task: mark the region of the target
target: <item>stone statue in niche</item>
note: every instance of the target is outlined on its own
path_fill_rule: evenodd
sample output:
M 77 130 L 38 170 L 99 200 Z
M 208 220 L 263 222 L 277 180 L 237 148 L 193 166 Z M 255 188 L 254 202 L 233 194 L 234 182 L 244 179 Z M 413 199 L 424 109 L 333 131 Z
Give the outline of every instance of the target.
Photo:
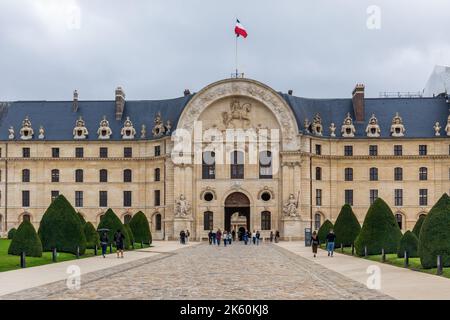
M 341 128 L 341 131 L 342 137 L 354 137 L 356 130 L 353 124 L 353 121 L 350 115 L 350 113 L 347 113 L 347 115 L 345 119 Z
M 380 126 L 378 125 L 378 121 L 374 114 L 373 113 L 366 128 L 366 133 L 368 137 L 380 137 L 381 129 L 380 131 Z
M 136 130 L 135 130 L 131 121 L 129 118 L 130 117 L 127 117 L 124 124 L 123 128 L 121 130 L 122 139 L 134 139 L 134 137 L 136 134 Z
M 45 138 L 45 131 L 43 126 L 41 125 L 39 129 L 39 134 L 38 138 L 42 140 L 43 139 Z
M 32 128 L 31 122 L 28 117 L 29 116 L 26 116 L 22 123 L 22 127 L 20 131 L 20 135 L 22 140 L 30 140 L 33 138 L 34 132 Z
M 11 140 L 15 138 L 15 134 L 13 126 L 10 126 L 9 130 L 8 128 L 8 134 L 9 132 L 8 138 Z
M 176 206 L 175 207 L 175 216 L 178 217 L 188 217 L 190 213 L 190 209 L 191 210 L 189 202 L 186 200 L 184 195 L 182 193 L 179 198 L 175 202 Z
M 405 133 L 406 130 L 403 124 L 403 121 L 398 112 L 396 112 L 396 114 L 393 118 L 391 126 L 391 131 L 390 129 L 391 136 L 396 137 L 403 137 Z
M 110 139 L 111 135 L 112 135 L 112 131 L 109 126 L 109 122 L 106 120 L 106 116 L 104 116 L 100 123 L 100 127 L 99 127 L 97 132 L 98 136 L 98 139 L 105 140 Z
M 77 119 L 76 124 L 73 130 L 73 138 L 77 140 L 79 139 L 81 140 L 86 138 L 88 134 L 88 131 L 86 127 L 85 128 L 85 123 L 81 116 L 80 116 L 78 120 Z
M 223 123 L 227 129 L 245 129 L 249 128 L 251 121 L 250 115 L 251 109 L 251 103 L 246 103 L 242 104 L 237 98 L 230 103 L 230 112 L 222 112 L 222 119 Z
M 292 217 L 296 217 L 298 214 L 298 202 L 295 198 L 294 194 L 290 194 L 289 197 L 288 201 L 283 207 L 283 212 L 285 216 Z
M 153 136 L 156 137 L 160 137 L 164 135 L 166 130 L 160 112 L 158 112 L 154 120 L 154 126 L 152 130 Z

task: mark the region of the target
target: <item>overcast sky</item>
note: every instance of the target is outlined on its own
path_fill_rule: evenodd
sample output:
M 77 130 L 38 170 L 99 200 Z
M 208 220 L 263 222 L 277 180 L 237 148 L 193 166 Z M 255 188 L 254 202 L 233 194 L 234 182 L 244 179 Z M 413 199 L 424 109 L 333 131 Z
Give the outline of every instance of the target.
M 0 0 L 0 100 L 71 100 L 73 89 L 78 88 L 81 100 L 113 99 L 115 86 L 123 85 L 128 99 L 161 99 L 181 96 L 185 87 L 195 92 L 211 82 L 230 77 L 235 67 L 235 17 L 239 18 L 249 33 L 248 39 L 239 39 L 239 69 L 248 77 L 264 82 L 276 90 L 286 92 L 291 88 L 297 96 L 325 98 L 350 96 L 355 83 L 365 83 L 368 97 L 377 97 L 380 91 L 422 91 L 435 63 L 450 65 L 450 0 L 380 0 L 376 1 L 354 0 L 305 1 L 293 0 L 126 0 Z M 370 5 L 377 5 L 380 10 L 380 21 L 374 11 L 366 12 Z

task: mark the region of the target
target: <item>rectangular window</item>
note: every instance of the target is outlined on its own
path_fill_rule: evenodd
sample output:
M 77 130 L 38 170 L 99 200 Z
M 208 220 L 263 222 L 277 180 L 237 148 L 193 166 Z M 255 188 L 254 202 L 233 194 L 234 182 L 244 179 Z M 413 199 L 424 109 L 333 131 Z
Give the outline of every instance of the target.
M 55 158 L 59 158 L 60 156 L 60 149 L 58 148 L 52 148 L 52 157 Z
M 402 156 L 402 145 L 394 145 L 394 155 L 397 156 Z
M 102 207 L 106 207 L 108 206 L 108 202 L 107 191 L 99 191 L 99 206 Z
M 369 155 L 372 156 L 377 156 L 378 154 L 378 146 L 376 145 L 370 145 L 369 148 Z
M 29 207 L 30 205 L 30 191 L 26 190 L 28 191 L 22 191 L 22 207 Z
M 101 147 L 99 150 L 99 154 L 100 158 L 107 158 L 108 156 L 108 148 L 104 147 Z
M 22 154 L 23 158 L 30 158 L 30 148 L 26 147 L 27 148 L 22 148 Z
M 320 155 L 322 154 L 321 149 L 321 145 L 317 144 L 315 146 L 315 151 L 316 155 Z
M 349 145 L 345 146 L 344 147 L 344 155 L 347 156 L 353 156 L 353 146 L 347 146 Z
M 394 192 L 394 200 L 395 206 L 403 206 L 403 189 L 395 189 Z
M 78 158 L 83 158 L 84 156 L 84 148 L 80 147 L 76 147 L 78 148 L 75 148 L 75 157 Z
M 345 203 L 351 205 L 353 205 L 353 190 L 345 190 Z
M 161 149 L 160 145 L 158 145 L 154 147 L 154 155 L 156 156 L 160 156 L 161 154 Z
M 376 189 L 371 189 L 370 192 L 370 205 L 372 205 L 378 197 L 378 190 Z
M 322 190 L 320 189 L 316 189 L 316 206 L 321 206 L 322 204 Z
M 428 204 L 428 190 L 426 189 L 419 189 L 419 205 L 422 206 L 427 206 Z
M 398 167 L 394 169 L 394 180 L 397 181 L 402 181 L 403 179 L 403 169 Z
M 345 181 L 353 181 L 353 169 L 351 168 L 345 168 Z
M 154 206 L 160 206 L 161 204 L 160 194 L 160 190 L 155 190 L 154 193 Z
M 204 230 L 213 230 L 213 212 L 209 211 L 208 211 L 204 213 Z
M 132 147 L 124 147 L 124 157 L 127 158 L 131 158 L 132 156 Z
M 75 207 L 83 207 L 83 191 L 75 191 Z
M 51 202 L 53 202 L 59 195 L 59 191 L 51 191 Z
M 124 207 L 131 207 L 132 205 L 132 192 L 130 191 L 124 191 L 123 196 L 124 194 L 123 203 Z
M 264 230 L 271 230 L 271 213 L 267 211 L 263 211 L 261 214 L 261 229 Z
M 370 168 L 369 171 L 369 177 L 370 181 L 378 181 L 378 169 L 376 168 Z
M 427 155 L 427 145 L 419 145 L 419 155 L 423 156 Z

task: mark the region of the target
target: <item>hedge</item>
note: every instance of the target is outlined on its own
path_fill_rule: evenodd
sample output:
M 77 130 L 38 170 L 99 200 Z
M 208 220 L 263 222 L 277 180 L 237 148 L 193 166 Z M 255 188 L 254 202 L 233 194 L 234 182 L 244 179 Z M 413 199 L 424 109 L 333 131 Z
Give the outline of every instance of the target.
M 151 244 L 152 242 L 152 237 L 149 225 L 147 218 L 143 212 L 140 211 L 134 215 L 131 220 L 129 224 L 134 236 L 136 242 L 140 243 L 142 242 L 147 244 Z
M 402 235 L 401 231 L 391 210 L 387 204 L 381 198 L 377 198 L 373 204 L 370 207 L 366 215 L 363 225 L 359 234 L 355 241 L 355 249 L 357 254 L 361 256 L 364 255 L 364 249 L 367 245 L 367 254 L 372 255 L 381 254 L 383 248 L 386 254 L 397 253 L 397 251 Z
M 326 238 L 329 233 L 330 230 L 334 227 L 332 223 L 328 220 L 326 220 L 319 229 L 318 234 L 318 238 L 320 243 L 324 243 L 326 242 Z
M 11 228 L 13 229 L 10 229 L 7 235 L 7 237 L 10 241 L 11 240 L 13 239 L 15 234 L 17 231 L 17 229 L 15 228 Z
M 339 246 L 343 243 L 343 246 L 350 246 L 353 244 L 361 229 L 361 227 L 350 205 L 346 204 L 342 207 L 334 226 L 334 232 L 336 236 L 335 244 Z
M 87 222 L 84 226 L 84 232 L 86 239 L 86 247 L 91 249 L 95 249 L 95 246 L 100 247 L 100 236 L 91 222 Z
M 63 195 L 59 195 L 50 205 L 42 217 L 38 233 L 41 239 L 44 251 L 51 251 L 54 247 L 60 252 L 77 253 L 77 247 L 79 247 L 79 251 L 82 256 L 85 252 L 86 246 L 86 239 L 82 225 L 76 211 Z
M 413 228 L 412 232 L 419 238 L 421 229 L 424 221 L 426 217 L 426 216 L 421 215 L 423 216 L 420 216 Z
M 122 231 L 121 232 L 125 237 L 124 245 L 124 249 L 129 249 L 130 245 L 130 240 L 128 236 L 124 226 L 112 209 L 108 209 L 101 220 L 98 226 L 98 229 L 102 229 L 104 228 L 109 229 L 108 234 L 109 245 L 111 242 L 114 246 L 115 245 L 114 240 L 114 236 L 117 231 L 118 230 Z
M 78 216 L 83 227 L 84 227 L 87 222 L 86 221 L 82 214 L 79 212 L 77 212 L 77 216 Z
M 411 231 L 407 231 L 401 238 L 398 250 L 397 255 L 400 258 L 404 258 L 404 252 L 407 251 L 409 257 L 411 258 L 418 257 L 418 244 L 419 240 L 416 235 L 412 232 Z
M 125 235 L 130 239 L 130 243 L 132 246 L 135 242 L 134 236 L 132 231 L 129 225 L 130 224 L 124 224 L 125 230 L 127 234 Z
M 419 243 L 419 255 L 423 268 L 433 268 L 437 266 L 437 256 L 442 255 L 442 262 L 444 267 L 450 267 L 450 197 L 446 194 L 444 194 L 433 207 L 425 218 L 420 232 Z
M 41 257 L 43 249 L 41 241 L 35 230 L 34 226 L 28 221 L 23 221 L 20 225 L 15 234 L 8 249 L 8 254 L 13 255 L 21 255 L 22 252 L 25 252 L 26 256 L 33 257 Z

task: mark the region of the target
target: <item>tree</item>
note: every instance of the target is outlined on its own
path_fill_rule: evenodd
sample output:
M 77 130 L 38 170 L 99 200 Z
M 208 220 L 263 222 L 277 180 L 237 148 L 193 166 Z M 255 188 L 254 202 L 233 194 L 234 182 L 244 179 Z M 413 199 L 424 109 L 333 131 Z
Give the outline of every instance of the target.
M 82 225 L 76 211 L 63 195 L 59 195 L 50 205 L 42 217 L 38 233 L 41 239 L 44 251 L 51 251 L 54 247 L 60 252 L 66 252 L 76 254 L 78 248 L 81 255 L 84 254 L 86 246 L 86 239 Z
M 20 225 L 17 231 L 12 240 L 8 250 L 8 254 L 13 255 L 21 255 L 22 252 L 25 252 L 26 256 L 33 257 L 41 257 L 43 249 L 41 241 L 35 230 L 34 226 L 28 221 L 23 221 Z
M 131 220 L 129 224 L 134 236 L 136 242 L 140 243 L 142 242 L 147 244 L 151 244 L 152 240 L 152 238 L 149 225 L 147 218 L 143 212 L 140 211 L 134 215 Z
M 420 216 L 415 225 L 412 231 L 417 237 L 418 238 L 419 238 L 421 229 L 426 216 L 422 215 L 423 216 Z
M 124 224 L 125 230 L 127 233 L 128 239 L 130 239 L 130 243 L 132 246 L 135 242 L 134 236 L 132 231 L 129 225 L 130 224 Z
M 419 255 L 423 268 L 433 268 L 437 266 L 437 256 L 441 254 L 443 267 L 450 267 L 450 197 L 446 194 L 444 194 L 433 207 L 428 214 L 423 222 L 419 238 Z
M 407 231 L 401 238 L 398 250 L 397 255 L 400 258 L 404 258 L 404 256 L 405 250 L 408 254 L 408 257 L 418 257 L 418 252 L 417 254 L 419 240 L 416 235 L 412 232 L 411 231 Z
M 367 251 L 369 255 L 381 254 L 383 248 L 386 253 L 397 253 L 398 246 L 402 235 L 401 231 L 389 206 L 381 198 L 377 198 L 373 204 L 370 207 L 366 215 L 363 225 L 359 234 L 355 241 L 355 249 L 357 254 L 361 256 L 364 255 L 364 249 L 367 245 Z
M 91 249 L 95 249 L 95 246 L 99 247 L 100 245 L 100 238 L 98 233 L 95 228 L 91 222 L 87 222 L 84 226 L 84 232 L 86 239 L 86 247 Z
M 326 220 L 319 229 L 318 234 L 318 238 L 320 243 L 324 243 L 326 242 L 326 238 L 330 230 L 333 229 L 333 224 L 328 220 Z
M 7 237 L 10 241 L 11 240 L 13 239 L 15 234 L 17 231 L 17 229 L 15 228 L 13 228 L 9 230 Z
M 342 208 L 336 220 L 333 228 L 335 233 L 336 237 L 335 243 L 339 246 L 341 243 L 345 246 L 350 246 L 353 244 L 361 229 L 361 227 L 355 215 L 352 210 L 351 205 L 345 204 Z
M 83 216 L 80 212 L 77 212 L 77 216 L 78 216 L 83 227 L 85 226 L 86 222 L 85 218 Z
M 112 209 L 108 209 L 101 220 L 99 226 L 98 224 L 98 229 L 109 229 L 108 234 L 109 243 L 111 243 L 115 246 L 114 239 L 114 235 L 119 229 L 121 232 L 125 237 L 124 245 L 124 249 L 128 249 L 130 246 L 130 240 L 128 236 L 124 226 Z

